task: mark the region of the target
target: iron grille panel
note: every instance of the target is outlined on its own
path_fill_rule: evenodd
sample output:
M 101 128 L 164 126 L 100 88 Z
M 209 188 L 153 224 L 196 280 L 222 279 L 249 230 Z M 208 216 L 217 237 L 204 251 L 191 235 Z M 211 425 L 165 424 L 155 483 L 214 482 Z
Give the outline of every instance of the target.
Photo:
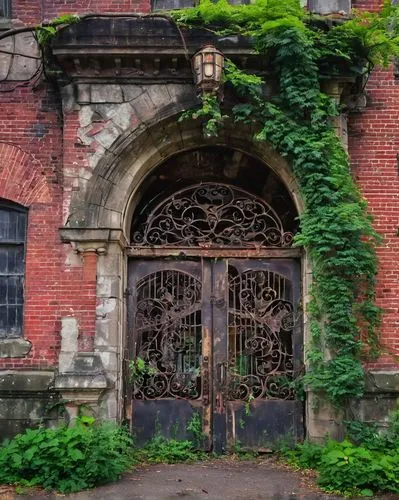
M 279 274 L 268 271 L 253 270 L 239 273 L 233 266 L 229 266 L 229 306 L 228 347 L 229 353 L 228 370 L 229 374 L 228 400 L 275 399 L 294 399 L 293 391 L 290 383 L 293 378 L 293 354 L 292 333 L 294 325 L 291 282 Z
M 294 235 L 290 232 L 285 232 L 280 219 L 275 211 L 262 199 L 231 185 L 211 183 L 205 183 L 186 188 L 177 192 L 159 204 L 152 210 L 144 224 L 133 233 L 133 245 L 146 246 L 220 247 L 290 247 Z
M 146 371 L 134 383 L 134 399 L 141 399 L 178 398 L 196 399 L 201 396 L 201 377 L 200 373 L 202 342 L 201 307 L 201 283 L 190 274 L 175 270 L 163 270 L 145 276 L 136 285 L 137 300 L 135 324 L 135 344 L 136 357 L 144 360 L 147 367 Z

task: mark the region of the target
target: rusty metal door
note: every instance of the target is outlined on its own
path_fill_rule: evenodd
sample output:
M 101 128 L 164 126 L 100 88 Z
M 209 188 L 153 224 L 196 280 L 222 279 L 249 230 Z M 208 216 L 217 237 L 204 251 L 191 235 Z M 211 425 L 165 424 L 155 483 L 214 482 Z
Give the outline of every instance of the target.
M 303 438 L 303 411 L 302 402 L 295 399 L 293 381 L 302 366 L 302 331 L 299 317 L 300 281 L 300 267 L 295 260 L 283 260 L 230 259 L 217 264 L 214 294 L 220 304 L 221 310 L 214 331 L 214 378 L 215 384 L 214 407 L 214 449 L 221 451 L 232 448 L 238 444 L 245 449 L 269 450 L 282 442 L 295 442 Z
M 129 276 L 131 294 L 129 310 L 131 347 L 129 357 L 134 360 L 134 376 L 132 391 L 132 425 L 138 444 L 143 443 L 158 433 L 166 437 L 181 439 L 191 438 L 190 421 L 201 419 L 203 435 L 200 442 L 203 448 L 221 452 L 240 444 L 243 448 L 262 449 L 269 448 L 281 440 L 296 441 L 303 435 L 302 404 L 293 397 L 292 382 L 295 372 L 299 370 L 302 358 L 302 338 L 298 310 L 300 291 L 299 265 L 295 260 L 221 259 L 202 258 L 197 260 L 154 260 L 132 261 Z

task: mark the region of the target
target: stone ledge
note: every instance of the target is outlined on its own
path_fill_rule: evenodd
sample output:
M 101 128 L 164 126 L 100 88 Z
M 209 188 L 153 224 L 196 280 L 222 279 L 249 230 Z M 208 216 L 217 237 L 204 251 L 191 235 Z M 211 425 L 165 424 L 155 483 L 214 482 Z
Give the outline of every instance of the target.
M 55 379 L 55 389 L 59 391 L 78 391 L 76 392 L 85 391 L 95 391 L 102 390 L 107 388 L 107 381 L 105 376 L 100 374 L 95 376 L 85 375 L 67 374 L 58 375 Z
M 52 389 L 54 381 L 54 371 L 46 370 L 48 371 L 14 371 L 9 370 L 0 372 L 0 393 L 15 393 L 19 392 L 24 393 L 28 393 L 47 392 L 50 388 Z
M 31 342 L 22 338 L 9 338 L 7 339 L 0 339 L 0 358 L 17 358 L 26 356 L 29 352 L 32 346 Z

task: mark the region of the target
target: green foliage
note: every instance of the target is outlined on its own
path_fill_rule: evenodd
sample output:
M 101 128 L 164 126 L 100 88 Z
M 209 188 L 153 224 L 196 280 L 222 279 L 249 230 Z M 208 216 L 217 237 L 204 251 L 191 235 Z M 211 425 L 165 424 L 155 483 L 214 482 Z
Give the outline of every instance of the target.
M 345 422 L 348 436 L 352 442 L 373 450 L 399 450 L 399 408 L 391 413 L 389 418 L 388 427 L 384 432 L 380 432 L 376 425 L 371 423 L 369 424 L 357 421 L 349 421 Z
M 319 467 L 324 447 L 321 445 L 317 444 L 307 441 L 306 441 L 297 445 L 294 450 L 288 449 L 279 450 L 283 456 L 290 464 L 303 469 L 316 469 Z
M 151 376 L 156 374 L 157 370 L 146 362 L 143 358 L 138 357 L 134 360 L 130 360 L 128 365 L 130 373 L 130 379 L 132 382 L 139 381 L 146 376 Z
M 204 136 L 209 138 L 210 137 L 217 136 L 218 129 L 219 127 L 227 116 L 222 115 L 217 97 L 207 93 L 199 95 L 201 102 L 201 107 L 196 110 L 189 110 L 183 113 L 179 118 L 179 122 L 189 119 L 200 119 L 204 120 Z
M 174 463 L 191 461 L 203 458 L 204 454 L 195 449 L 193 442 L 186 440 L 167 439 L 159 435 L 157 435 L 140 449 L 136 449 L 135 453 L 135 457 L 139 462 L 158 463 Z
M 318 469 L 320 473 L 319 484 L 327 491 L 339 491 L 343 493 L 361 493 L 367 491 L 366 496 L 372 496 L 374 491 L 379 492 L 389 491 L 395 493 L 399 493 L 399 449 L 393 450 L 371 450 L 361 446 L 357 446 L 346 440 L 342 442 L 329 441 L 323 451 Z
M 65 493 L 73 492 L 103 484 L 117 480 L 120 476 L 131 464 L 131 439 L 127 431 L 111 423 L 96 423 L 92 417 L 82 417 L 77 420 L 75 425 L 68 427 L 64 426 L 52 429 L 41 428 L 33 430 L 29 429 L 18 435 L 10 441 L 6 441 L 0 449 L 0 483 L 16 484 L 27 487 L 38 486 L 59 491 Z
M 297 445 L 294 450 L 283 450 L 282 454 L 289 463 L 297 467 L 315 469 L 319 471 L 319 483 L 325 491 L 340 493 L 346 495 L 372 496 L 376 492 L 388 492 L 399 493 L 399 409 L 391 414 L 388 429 L 380 433 L 374 425 L 367 425 L 360 422 L 347 422 L 348 438 L 341 442 L 328 440 L 325 445 L 319 445 L 308 442 Z
M 335 405 L 342 405 L 347 399 L 362 396 L 365 378 L 360 360 L 364 355 L 377 356 L 379 351 L 378 331 L 381 311 L 374 303 L 377 262 L 375 248 L 380 239 L 373 228 L 366 204 L 351 175 L 348 156 L 334 130 L 333 121 L 339 111 L 334 100 L 320 90 L 321 74 L 342 74 L 356 77 L 366 75 L 375 64 L 387 64 L 399 52 L 399 8 L 387 2 L 381 13 L 356 13 L 348 22 L 332 25 L 322 17 L 307 16 L 298 1 L 258 0 L 248 5 L 232 6 L 225 0 L 202 0 L 196 8 L 170 13 L 178 24 L 188 27 L 206 26 L 216 32 L 250 35 L 257 50 L 269 58 L 277 79 L 279 91 L 272 99 L 265 98 L 262 88 L 263 82 L 258 76 L 245 73 L 227 59 L 224 71 L 224 85 L 235 92 L 238 102 L 229 112 L 233 121 L 251 125 L 256 131 L 255 138 L 269 143 L 288 160 L 297 179 L 306 208 L 300 219 L 300 232 L 295 239 L 295 244 L 306 248 L 312 261 L 312 299 L 309 305 L 311 342 L 307 357 L 311 366 L 304 378 L 305 386 L 322 393 Z M 215 96 L 202 95 L 203 106 L 199 111 L 185 113 L 180 119 L 200 117 L 208 121 L 208 135 L 216 135 L 225 118 Z
M 199 412 L 194 412 L 186 427 L 187 431 L 191 433 L 193 437 L 192 441 L 193 445 L 196 449 L 202 449 L 206 436 L 203 431 L 203 424 L 201 416 Z
M 56 18 L 51 20 L 47 23 L 36 27 L 35 30 L 36 39 L 41 47 L 45 46 L 56 36 L 58 27 L 76 23 L 80 21 L 80 16 L 76 14 L 64 14 Z

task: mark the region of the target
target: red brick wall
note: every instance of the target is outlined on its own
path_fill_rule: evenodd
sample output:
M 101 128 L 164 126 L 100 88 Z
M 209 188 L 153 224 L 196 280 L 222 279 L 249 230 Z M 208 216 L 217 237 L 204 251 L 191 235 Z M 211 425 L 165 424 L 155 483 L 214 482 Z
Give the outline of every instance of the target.
M 399 246 L 399 173 L 397 156 L 399 152 L 399 83 L 394 80 L 392 71 L 375 70 L 367 85 L 368 105 L 365 111 L 356 115 L 352 115 L 349 120 L 349 147 L 354 174 L 369 204 L 369 208 L 375 219 L 375 228 L 384 238 L 383 243 L 379 250 L 380 270 L 378 277 L 378 302 L 385 310 L 382 329 L 382 341 L 388 352 L 382 357 L 379 368 L 398 367 L 388 354 L 392 349 L 399 356 L 399 282 L 398 278 Z
M 98 13 L 146 13 L 151 11 L 150 0 L 14 0 L 12 4 L 12 16 L 14 20 L 18 20 L 27 25 L 35 24 L 57 17 L 62 14 L 71 13 L 77 14 Z
M 60 343 L 60 317 L 73 314 L 77 318 L 81 335 L 79 339 L 80 346 L 84 349 L 86 339 L 94 334 L 96 295 L 95 270 L 91 264 L 88 270 L 82 266 L 72 267 L 65 264 L 67 253 L 70 247 L 61 243 L 58 230 L 63 224 L 62 210 L 63 188 L 62 161 L 63 144 L 59 97 L 46 86 L 41 84 L 36 90 L 30 87 L 21 87 L 12 92 L 0 93 L 0 197 L 14 201 L 29 208 L 25 278 L 24 337 L 32 343 L 32 348 L 27 358 L 5 359 L 0 360 L 0 368 L 41 368 L 56 365 Z M 76 134 L 72 137 L 66 136 L 67 145 L 75 143 Z
M 383 242 L 378 251 L 380 265 L 377 286 L 377 302 L 384 310 L 381 333 L 381 339 L 384 351 L 378 363 L 369 364 L 369 368 L 386 369 L 398 369 L 398 361 L 392 355 L 399 356 L 399 274 L 398 270 L 399 254 L 399 171 L 397 154 L 399 154 L 399 81 L 395 81 L 392 69 L 374 71 L 366 87 L 368 102 L 366 110 L 359 114 L 350 116 L 349 123 L 349 148 L 353 172 L 369 205 L 369 209 L 375 218 L 374 226 L 383 237 Z M 383 0 L 354 0 L 352 4 L 356 8 L 368 10 L 378 10 L 382 4 Z
M 356 9 L 368 10 L 369 11 L 375 11 L 379 10 L 382 5 L 384 0 L 352 0 L 352 7 Z

